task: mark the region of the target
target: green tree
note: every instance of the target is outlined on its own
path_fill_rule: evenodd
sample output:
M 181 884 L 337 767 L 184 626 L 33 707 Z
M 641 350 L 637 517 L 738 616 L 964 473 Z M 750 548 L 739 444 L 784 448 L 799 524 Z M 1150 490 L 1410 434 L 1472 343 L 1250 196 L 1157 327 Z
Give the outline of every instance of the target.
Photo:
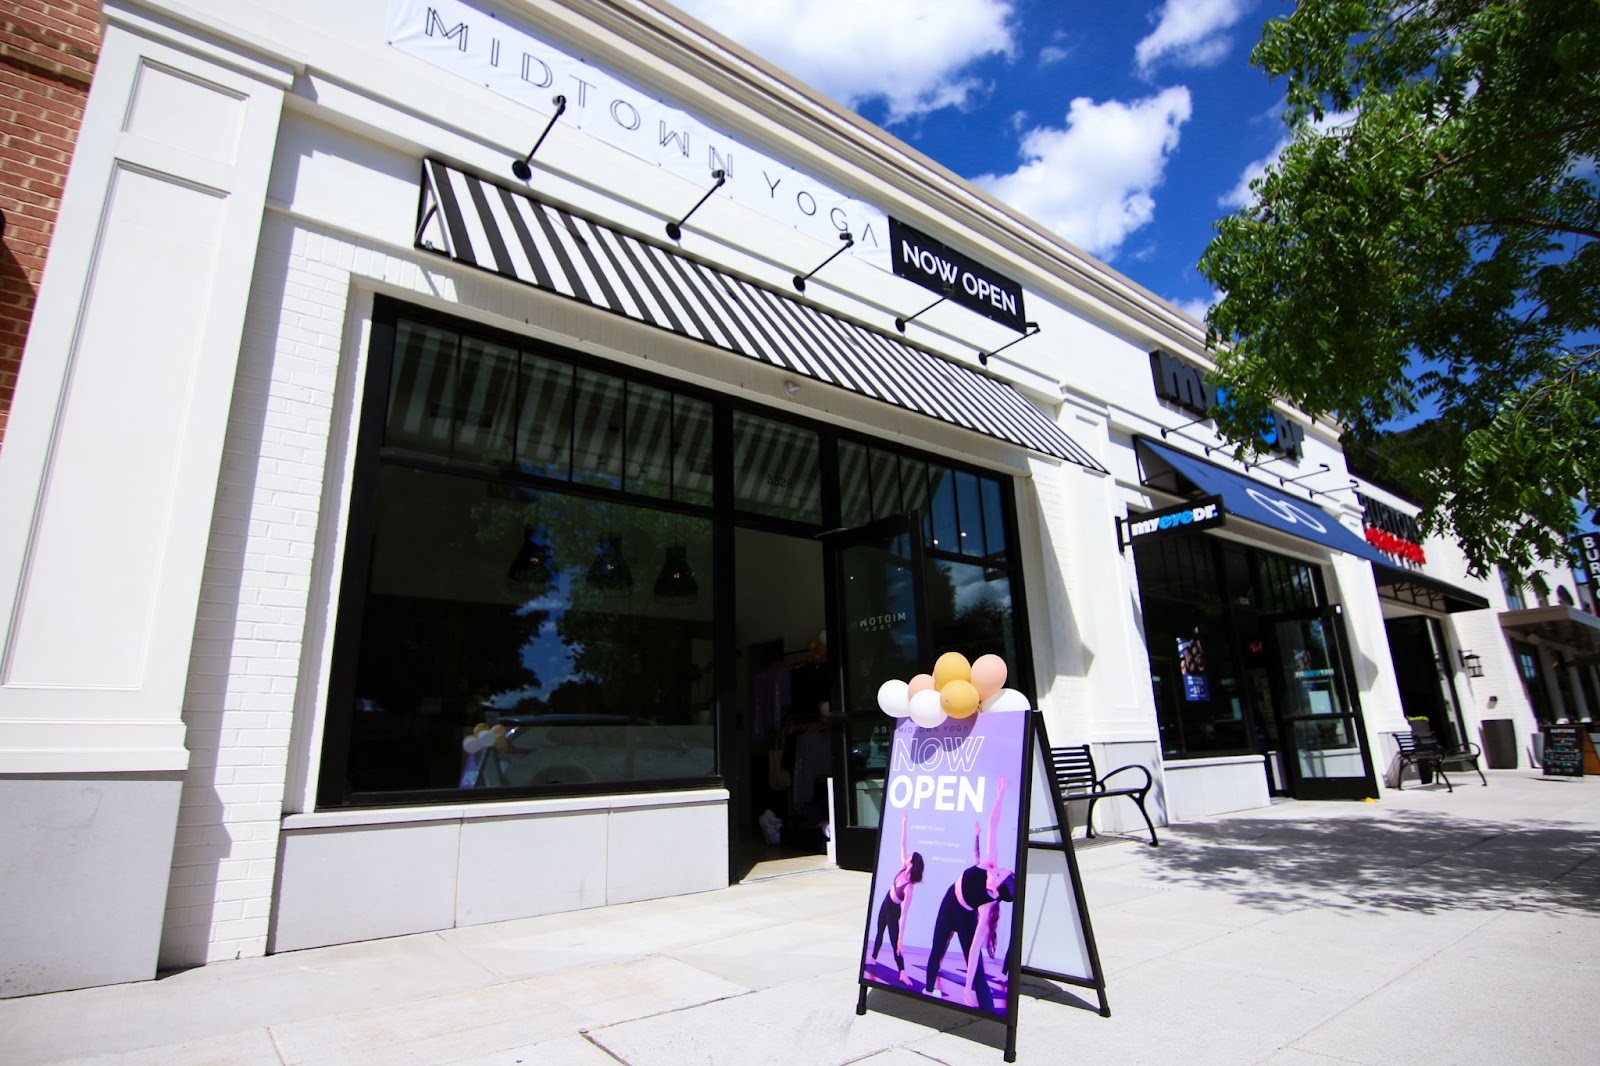
M 1424 510 L 1424 524 L 1459 539 L 1476 573 L 1502 560 L 1525 572 L 1536 558 L 1557 558 L 1582 506 L 1600 507 L 1600 188 L 1600 0 L 1303 0 L 1291 14 L 1267 23 L 1252 64 L 1286 83 L 1289 141 L 1276 162 L 1252 186 L 1256 202 L 1220 221 L 1199 268 L 1223 295 L 1206 318 L 1227 403 L 1214 414 L 1227 437 L 1250 442 L 1276 397 L 1314 417 L 1331 416 L 1344 427 L 1347 448 L 1376 448 L 1386 471 Z M 1396 435 L 1386 429 L 1431 416 L 1420 430 Z

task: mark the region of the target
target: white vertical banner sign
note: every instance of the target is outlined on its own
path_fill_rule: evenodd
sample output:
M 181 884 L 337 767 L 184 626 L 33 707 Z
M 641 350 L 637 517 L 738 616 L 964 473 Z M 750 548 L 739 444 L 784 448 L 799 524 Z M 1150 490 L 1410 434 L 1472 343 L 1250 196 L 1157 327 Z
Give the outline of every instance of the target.
M 553 97 L 564 96 L 568 106 L 559 121 L 630 154 L 709 188 L 714 170 L 724 171 L 727 181 L 718 194 L 835 246 L 839 232 L 848 231 L 857 239 L 851 253 L 889 270 L 888 217 L 879 209 L 845 195 L 707 125 L 686 112 L 545 41 L 526 26 L 484 6 L 453 0 L 391 0 L 387 30 L 388 45 L 523 105 L 542 116 L 554 114 Z

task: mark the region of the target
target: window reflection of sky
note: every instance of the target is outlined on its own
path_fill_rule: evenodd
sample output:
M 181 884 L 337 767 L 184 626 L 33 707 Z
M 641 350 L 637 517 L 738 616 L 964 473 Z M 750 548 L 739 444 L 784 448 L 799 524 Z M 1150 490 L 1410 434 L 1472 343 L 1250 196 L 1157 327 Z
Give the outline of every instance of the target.
M 534 672 L 542 684 L 498 693 L 487 704 L 503 711 L 515 707 L 518 702 L 529 697 L 545 698 L 561 684 L 569 680 L 592 680 L 592 678 L 576 678 L 573 672 L 573 661 L 579 649 L 564 643 L 557 627 L 570 602 L 571 571 L 560 571 L 552 589 L 546 594 L 526 601 L 516 612 L 521 617 L 544 611 L 548 616 L 539 629 L 534 639 L 524 644 L 520 656 L 522 664 Z

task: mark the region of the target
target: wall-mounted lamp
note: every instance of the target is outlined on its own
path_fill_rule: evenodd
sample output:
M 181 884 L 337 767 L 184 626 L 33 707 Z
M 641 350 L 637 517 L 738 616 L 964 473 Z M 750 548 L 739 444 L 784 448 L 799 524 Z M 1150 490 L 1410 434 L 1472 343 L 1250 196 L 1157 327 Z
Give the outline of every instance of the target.
M 1245 462 L 1245 468 L 1247 472 L 1252 466 L 1259 469 L 1270 463 L 1279 462 L 1289 462 L 1289 460 L 1281 456 L 1270 456 L 1253 462 Z
M 1169 433 L 1173 433 L 1204 422 L 1209 421 L 1209 416 L 1202 416 L 1182 424 L 1176 427 L 1160 427 L 1159 430 L 1162 439 L 1168 439 Z M 1207 447 L 1207 456 L 1211 450 Z
M 1467 651 L 1460 651 L 1459 656 L 1460 662 L 1465 672 L 1469 678 L 1480 678 L 1484 675 L 1480 655 Z
M 804 275 L 794 275 L 793 284 L 797 291 L 804 292 L 805 288 L 805 282 L 824 267 L 853 246 L 854 239 L 851 233 L 847 230 L 839 233 L 839 238 L 844 244 L 816 267 Z
M 706 201 L 715 192 L 726 182 L 727 178 L 725 170 L 717 169 L 711 172 L 715 182 L 700 199 L 682 218 L 666 224 L 666 232 L 670 239 L 676 241 L 681 238 L 681 227 Z
M 1355 479 L 1350 479 L 1347 486 L 1331 489 L 1307 489 L 1313 499 L 1319 494 L 1327 496 L 1331 496 L 1336 493 L 1359 490 L 1359 482 Z
M 1041 332 L 1041 328 L 1036 322 L 1024 322 L 1024 330 L 1022 335 L 991 351 L 986 352 L 981 350 L 977 353 L 980 364 L 986 366 L 990 357 L 1017 343 Z
M 529 163 L 556 122 L 566 109 L 567 101 L 565 95 L 555 95 L 552 101 L 555 106 L 555 110 L 544 129 L 536 140 L 533 146 L 524 158 L 513 162 L 511 170 L 517 179 L 525 182 L 531 180 L 532 172 Z
M 1286 479 L 1280 476 L 1280 486 L 1296 483 L 1309 477 L 1315 476 L 1330 469 L 1329 464 L 1325 462 L 1319 464 L 1319 468 L 1293 478 Z
M 905 318 L 897 317 L 894 321 L 895 328 L 901 333 L 905 332 L 907 324 L 951 297 L 953 290 L 946 286 L 941 297 L 910 316 Z

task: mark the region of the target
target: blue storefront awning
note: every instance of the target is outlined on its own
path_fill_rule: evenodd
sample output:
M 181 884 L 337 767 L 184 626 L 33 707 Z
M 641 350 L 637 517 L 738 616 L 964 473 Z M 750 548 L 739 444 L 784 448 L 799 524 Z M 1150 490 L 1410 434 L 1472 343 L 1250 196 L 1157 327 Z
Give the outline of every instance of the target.
M 1261 482 L 1147 439 L 1139 438 L 1137 443 L 1207 494 L 1221 496 L 1228 514 L 1376 563 L 1391 567 L 1393 562 L 1327 512 L 1306 500 L 1296 499 Z

